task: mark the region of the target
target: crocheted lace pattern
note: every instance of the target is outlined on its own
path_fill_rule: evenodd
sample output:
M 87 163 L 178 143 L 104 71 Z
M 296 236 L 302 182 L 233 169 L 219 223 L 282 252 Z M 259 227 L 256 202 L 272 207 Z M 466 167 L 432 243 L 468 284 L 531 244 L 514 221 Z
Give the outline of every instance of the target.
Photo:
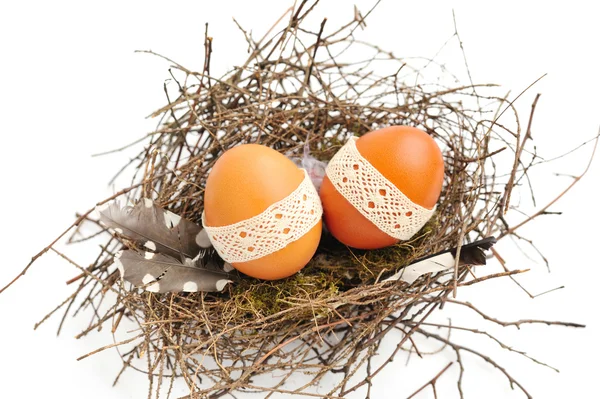
M 428 209 L 414 203 L 386 178 L 360 154 L 356 146 L 357 137 L 352 137 L 336 154 L 329 163 L 326 170 L 327 176 L 339 193 L 364 216 L 382 231 L 398 240 L 407 240 L 420 230 L 433 214 L 436 208 Z
M 251 218 L 226 226 L 212 227 L 206 225 L 203 214 L 202 223 L 216 251 L 228 263 L 239 263 L 255 260 L 280 250 L 303 236 L 315 226 L 321 219 L 323 211 L 319 196 L 306 171 L 304 169 L 304 178 L 298 188 L 285 198 L 273 204 L 261 213 Z

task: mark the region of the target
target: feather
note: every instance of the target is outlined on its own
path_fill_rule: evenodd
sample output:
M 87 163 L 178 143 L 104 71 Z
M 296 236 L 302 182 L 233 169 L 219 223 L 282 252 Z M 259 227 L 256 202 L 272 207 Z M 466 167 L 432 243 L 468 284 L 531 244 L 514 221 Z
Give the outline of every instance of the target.
M 382 281 L 390 281 L 401 280 L 411 284 L 419 277 L 424 274 L 444 271 L 455 267 L 457 248 L 452 248 L 420 259 L 413 263 L 405 267 L 396 273 L 389 277 L 383 276 Z M 459 257 L 459 266 L 464 265 L 485 265 L 486 261 L 485 250 L 489 250 L 496 242 L 495 237 L 487 237 L 487 238 L 468 244 L 462 245 Z
M 487 237 L 487 238 L 477 241 L 473 243 L 462 245 L 459 262 L 460 265 L 468 264 L 467 265 L 486 265 L 486 256 L 484 251 L 490 249 L 497 241 L 495 237 Z M 456 257 L 457 247 L 449 250 L 453 257 Z
M 325 171 L 327 166 L 327 164 L 307 154 L 306 153 L 301 162 L 302 167 L 306 170 L 311 180 L 317 191 L 319 191 L 321 185 L 326 173 Z
M 142 287 L 148 291 L 157 293 L 176 292 L 215 292 L 222 291 L 226 285 L 232 281 L 228 273 L 196 267 L 192 259 L 186 258 L 184 263 L 175 258 L 163 254 L 149 252 L 141 253 L 131 250 L 122 250 L 115 255 L 114 261 L 118 268 L 122 279 L 131 283 L 137 287 Z
M 327 163 L 319 160 L 314 157 L 310 154 L 309 142 L 308 137 L 303 148 L 303 158 L 289 157 L 298 167 L 306 170 L 313 184 L 318 192 L 325 176 L 326 172 Z
M 177 258 L 195 258 L 200 252 L 201 248 L 207 248 L 206 235 L 200 226 L 173 213 L 156 206 L 149 198 L 144 198 L 135 205 L 122 207 L 117 201 L 96 208 L 101 223 L 106 227 L 110 228 L 136 242 L 147 249 Z
M 232 266 L 221 258 L 214 248 L 202 248 L 199 253 L 191 262 L 195 267 L 204 268 L 211 270 L 219 271 L 228 273 L 234 270 Z M 190 261 L 186 261 L 189 263 Z

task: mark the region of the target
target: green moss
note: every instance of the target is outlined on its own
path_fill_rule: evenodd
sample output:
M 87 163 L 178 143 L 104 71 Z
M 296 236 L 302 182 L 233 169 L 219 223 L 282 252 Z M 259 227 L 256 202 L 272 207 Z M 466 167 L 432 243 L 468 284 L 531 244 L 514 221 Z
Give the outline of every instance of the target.
M 342 291 L 373 282 L 382 271 L 394 271 L 425 255 L 422 251 L 423 245 L 438 224 L 435 215 L 412 239 L 387 248 L 376 250 L 358 250 L 349 248 L 330 237 L 324 237 L 316 254 L 308 265 L 300 272 L 288 278 L 275 281 L 267 281 L 245 278 L 233 287 L 232 298 L 239 310 L 249 313 L 247 317 L 268 316 L 302 304 L 313 303 L 317 306 L 306 306 L 307 315 L 330 311 L 327 307 L 318 304 Z
M 329 274 L 319 271 L 308 266 L 302 271 L 286 279 L 274 281 L 262 281 L 254 279 L 245 279 L 236 285 L 232 294 L 232 298 L 240 309 L 253 315 L 266 316 L 274 314 L 301 303 L 309 301 L 313 302 L 336 295 L 339 291 L 340 280 Z

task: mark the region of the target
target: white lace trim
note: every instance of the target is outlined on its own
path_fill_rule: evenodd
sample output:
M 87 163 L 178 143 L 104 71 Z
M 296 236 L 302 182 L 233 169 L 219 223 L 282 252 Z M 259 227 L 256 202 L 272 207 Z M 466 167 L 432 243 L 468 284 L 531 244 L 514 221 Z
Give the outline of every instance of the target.
M 398 240 L 407 240 L 420 230 L 431 217 L 435 211 L 435 207 L 431 210 L 414 203 L 386 178 L 359 153 L 355 143 L 358 138 L 352 137 L 335 155 L 329 163 L 326 170 L 326 174 L 338 192 L 364 216 L 373 223 L 382 231 Z
M 303 236 L 315 226 L 321 219 L 323 211 L 319 196 L 306 171 L 304 169 L 304 178 L 296 190 L 280 201 L 273 204 L 260 214 L 248 219 L 226 226 L 214 227 L 206 226 L 203 213 L 202 223 L 208 234 L 210 240 L 218 254 L 227 262 L 232 263 L 246 262 L 260 258 L 280 250 Z

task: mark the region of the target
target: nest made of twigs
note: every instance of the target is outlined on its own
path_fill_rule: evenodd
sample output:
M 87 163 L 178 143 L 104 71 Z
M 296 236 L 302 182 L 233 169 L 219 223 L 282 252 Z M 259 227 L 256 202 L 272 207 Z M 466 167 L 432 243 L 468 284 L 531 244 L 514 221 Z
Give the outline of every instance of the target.
M 124 246 L 119 237 L 102 230 L 106 240 L 95 262 L 81 271 L 77 293 L 87 293 L 80 306 L 97 305 L 94 320 L 80 337 L 108 322 L 117 333 L 126 319 L 138 326 L 135 333 L 109 347 L 119 346 L 125 369 L 129 367 L 149 373 L 151 389 L 170 391 L 176 379 L 181 376 L 189 387 L 191 397 L 217 397 L 243 389 L 267 392 L 283 392 L 341 398 L 365 385 L 369 386 L 382 368 L 371 368 L 371 361 L 383 337 L 392 330 L 403 332 L 398 349 L 420 334 L 451 346 L 447 339 L 424 328 L 422 322 L 458 288 L 491 278 L 515 274 L 518 270 L 475 278 L 467 267 L 418 279 L 415 283 L 378 283 L 378 276 L 385 271 L 396 270 L 419 257 L 491 235 L 503 239 L 520 226 L 509 227 L 504 218 L 513 188 L 524 178 L 535 154 L 525 149 L 529 132 L 513 131 L 497 123 L 499 115 L 510 116 L 518 127 L 518 115 L 508 100 L 494 95 L 493 85 L 447 86 L 425 80 L 416 66 L 377 47 L 356 41 L 354 31 L 365 22 L 360 13 L 348 24 L 324 37 L 325 20 L 312 31 L 303 23 L 315 4 L 304 1 L 291 11 L 288 27 L 257 42 L 243 30 L 251 54 L 242 65 L 218 79 L 210 75 L 211 39 L 206 36 L 204 70 L 195 73 L 169 59 L 172 82 L 167 91 L 169 103 L 152 115 L 161 119 L 157 130 L 149 134 L 142 151 L 130 163 L 135 172 L 131 186 L 103 202 L 122 196 L 133 201 L 148 196 L 167 209 L 199 223 L 203 205 L 204 182 L 211 167 L 225 150 L 243 143 L 262 143 L 290 156 L 300 156 L 307 139 L 313 156 L 327 161 L 348 138 L 390 125 L 411 125 L 431 133 L 443 151 L 446 169 L 443 190 L 434 218 L 411 240 L 383 250 L 360 251 L 347 248 L 325 234 L 313 260 L 298 274 L 280 281 L 261 281 L 245 277 L 221 293 L 156 294 L 123 286 L 112 260 L 115 253 Z M 289 387 L 289 376 L 301 371 L 306 379 L 298 386 Z M 87 212 L 76 222 L 97 223 Z M 262 374 L 272 377 L 263 385 L 255 379 Z M 325 393 L 314 394 L 314 387 L 320 384 Z M 507 156 L 512 162 L 497 163 L 500 156 Z M 500 368 L 507 377 L 525 392 L 521 385 Z M 354 378 L 360 369 L 366 378 Z M 363 58 L 354 58 L 356 47 Z M 389 364 L 396 350 L 382 364 Z M 454 345 L 456 353 L 466 348 Z M 440 66 L 439 74 L 449 74 Z

